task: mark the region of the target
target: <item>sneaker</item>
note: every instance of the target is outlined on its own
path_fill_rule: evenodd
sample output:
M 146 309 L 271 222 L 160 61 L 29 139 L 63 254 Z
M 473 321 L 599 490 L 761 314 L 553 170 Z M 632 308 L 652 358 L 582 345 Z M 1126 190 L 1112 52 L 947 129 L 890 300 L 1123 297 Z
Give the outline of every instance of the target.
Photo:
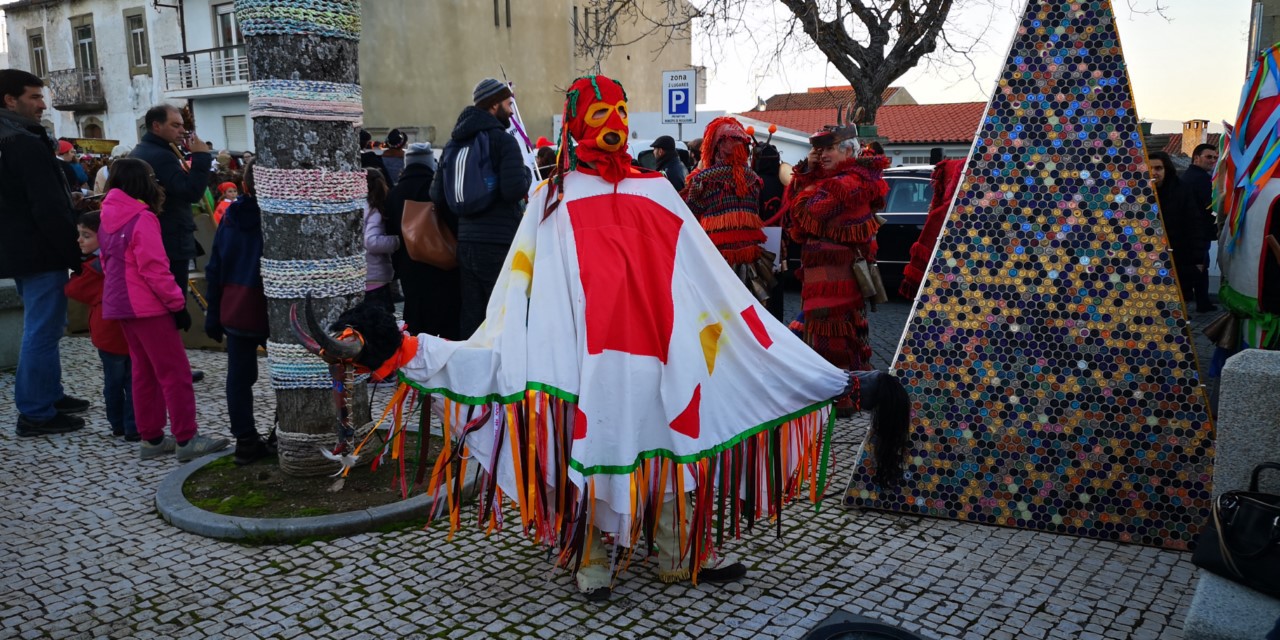
M 86 400 L 73 397 L 65 394 L 63 397 L 54 403 L 54 407 L 57 412 L 63 414 L 78 414 L 86 412 L 91 406 L 90 402 Z
M 159 458 L 174 452 L 176 448 L 176 443 L 172 436 L 165 436 L 163 441 L 159 444 L 153 445 L 148 442 L 140 440 L 140 459 L 145 460 L 149 460 Z
M 123 437 L 126 442 L 139 442 L 141 439 L 139 434 L 135 433 L 126 433 Z
M 197 435 L 185 444 L 177 447 L 177 457 L 179 462 L 187 462 L 196 458 L 225 449 L 230 443 L 227 439 L 221 438 L 213 438 L 201 435 Z
M 275 456 L 277 452 L 274 446 L 255 435 L 249 438 L 237 439 L 234 455 L 234 464 L 238 466 L 248 465 L 258 460 Z
M 198 383 L 202 381 L 205 377 L 205 373 L 201 370 L 196 370 L 191 370 L 192 380 L 193 383 Z
M 17 424 L 16 434 L 21 437 L 28 437 L 57 434 L 68 433 L 84 428 L 84 421 L 80 418 L 60 413 L 56 413 L 52 418 L 42 421 L 35 421 L 20 414 Z

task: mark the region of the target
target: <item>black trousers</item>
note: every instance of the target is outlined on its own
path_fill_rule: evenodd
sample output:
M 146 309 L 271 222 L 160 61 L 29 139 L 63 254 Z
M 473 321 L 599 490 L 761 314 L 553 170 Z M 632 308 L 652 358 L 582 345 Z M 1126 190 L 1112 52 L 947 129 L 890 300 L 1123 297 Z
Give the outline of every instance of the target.
M 509 246 L 499 244 L 458 242 L 457 253 L 461 282 L 460 334 L 465 338 L 470 337 L 485 319 L 488 302 L 493 289 L 500 274 Z

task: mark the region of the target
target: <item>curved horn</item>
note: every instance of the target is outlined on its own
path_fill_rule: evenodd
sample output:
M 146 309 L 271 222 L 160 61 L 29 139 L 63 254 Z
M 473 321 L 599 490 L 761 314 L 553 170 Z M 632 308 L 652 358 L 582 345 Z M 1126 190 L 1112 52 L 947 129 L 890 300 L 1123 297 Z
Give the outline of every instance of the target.
M 839 105 L 837 109 L 837 126 L 843 126 L 844 122 L 844 105 Z
M 305 298 L 305 315 L 308 332 L 328 359 L 339 360 L 354 360 L 364 346 L 357 340 L 339 340 L 332 337 L 323 328 L 316 317 L 310 294 Z
M 293 303 L 290 308 L 290 326 L 294 335 L 303 346 L 310 352 L 316 355 L 320 355 L 321 351 L 320 345 L 311 335 L 301 321 L 298 315 L 298 303 Z

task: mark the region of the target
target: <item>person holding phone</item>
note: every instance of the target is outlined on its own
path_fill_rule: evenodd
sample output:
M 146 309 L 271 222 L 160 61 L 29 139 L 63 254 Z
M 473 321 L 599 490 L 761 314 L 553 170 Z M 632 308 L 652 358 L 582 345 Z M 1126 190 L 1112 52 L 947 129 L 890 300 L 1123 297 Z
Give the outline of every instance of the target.
M 159 217 L 163 244 L 171 270 L 179 287 L 185 296 L 188 289 L 191 262 L 197 255 L 192 205 L 202 199 L 209 184 L 209 174 L 213 160 L 211 146 L 187 128 L 182 113 L 178 107 L 168 104 L 160 104 L 149 109 L 144 118 L 146 132 L 129 157 L 145 161 L 152 169 L 165 194 L 163 211 Z M 190 166 L 184 163 L 181 156 L 180 143 L 191 153 Z M 203 378 L 203 372 L 192 371 L 193 379 L 197 381 Z

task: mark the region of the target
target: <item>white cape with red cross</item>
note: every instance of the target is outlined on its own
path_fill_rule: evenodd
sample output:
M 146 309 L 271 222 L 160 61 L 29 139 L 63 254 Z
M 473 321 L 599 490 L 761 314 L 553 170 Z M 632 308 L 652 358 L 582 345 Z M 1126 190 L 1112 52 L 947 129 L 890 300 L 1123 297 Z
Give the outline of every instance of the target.
M 594 477 L 597 504 L 596 525 L 605 530 L 625 530 L 626 522 L 609 525 L 609 511 L 623 520 L 631 510 L 630 472 L 643 460 L 660 456 L 683 463 L 707 458 L 753 432 L 821 408 L 845 388 L 848 376 L 812 350 L 763 308 L 730 269 L 670 183 L 658 173 L 636 175 L 613 186 L 597 176 L 574 171 L 565 176 L 564 199 L 546 220 L 542 215 L 548 190 L 545 185 L 533 195 L 488 304 L 486 322 L 465 342 L 451 342 L 423 335 L 417 356 L 401 372 L 422 389 L 439 390 L 461 402 L 512 401 L 530 389 L 549 390 L 560 398 L 577 398 L 569 479 L 581 487 L 586 476 Z M 517 496 L 508 446 L 494 460 L 492 420 L 466 440 L 473 457 L 492 474 L 507 496 Z

